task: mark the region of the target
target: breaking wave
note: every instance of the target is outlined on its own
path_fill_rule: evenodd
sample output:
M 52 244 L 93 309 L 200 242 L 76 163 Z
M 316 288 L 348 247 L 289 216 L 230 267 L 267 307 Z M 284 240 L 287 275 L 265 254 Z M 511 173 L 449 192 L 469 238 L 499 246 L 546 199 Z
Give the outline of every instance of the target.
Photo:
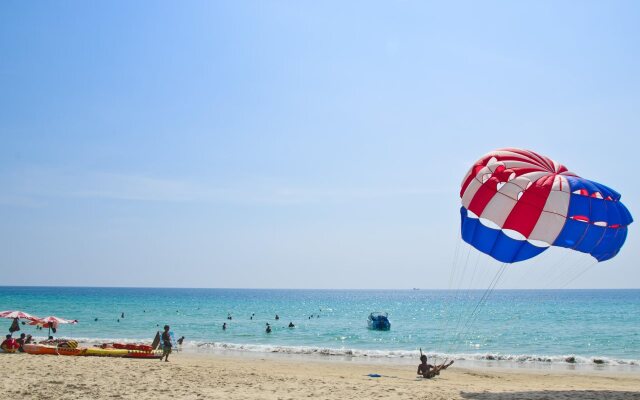
M 377 359 L 389 358 L 394 359 L 417 359 L 420 355 L 419 350 L 371 350 L 301 346 L 288 346 L 253 344 L 245 344 L 214 342 L 191 343 L 186 344 L 185 348 L 194 347 L 200 351 L 213 350 L 211 351 L 224 350 L 241 351 L 263 353 L 274 353 L 331 356 L 372 358 Z M 640 366 L 640 360 L 622 359 L 616 359 L 595 356 L 589 357 L 574 355 L 555 355 L 551 356 L 518 354 L 463 353 L 451 354 L 428 352 L 427 356 L 431 358 L 476 361 L 506 361 L 520 363 L 552 363 L 575 364 L 607 365 L 616 366 L 624 365 L 631 366 Z
M 418 350 L 373 350 L 304 346 L 290 346 L 276 345 L 189 341 L 185 340 L 180 348 L 186 352 L 203 352 L 234 351 L 252 353 L 272 353 L 292 355 L 311 355 L 333 357 L 346 357 L 358 359 L 379 359 L 416 360 L 421 354 Z M 495 362 L 506 362 L 524 364 L 586 365 L 623 366 L 640 367 L 640 360 L 628 359 L 619 359 L 597 356 L 582 356 L 573 354 L 557 355 L 510 354 L 492 353 L 459 353 L 449 354 L 434 352 L 424 352 L 430 358 L 445 359 L 460 361 Z M 74 339 L 85 345 L 91 346 L 109 342 L 136 343 L 146 340 L 127 338 L 90 338 L 76 337 Z

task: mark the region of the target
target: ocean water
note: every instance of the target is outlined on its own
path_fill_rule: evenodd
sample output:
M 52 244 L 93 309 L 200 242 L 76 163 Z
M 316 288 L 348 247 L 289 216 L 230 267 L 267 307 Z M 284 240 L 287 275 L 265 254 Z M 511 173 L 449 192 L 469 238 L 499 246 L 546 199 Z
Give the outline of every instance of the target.
M 89 342 L 150 340 L 164 324 L 169 324 L 176 337 L 185 336 L 185 348 L 197 351 L 232 349 L 244 351 L 319 354 L 377 358 L 415 358 L 420 347 L 429 354 L 463 360 L 502 360 L 525 364 L 594 364 L 594 359 L 607 365 L 625 365 L 632 369 L 640 368 L 640 290 L 497 290 L 476 309 L 485 291 L 475 290 L 462 292 L 439 290 L 283 290 L 223 289 L 90 288 L 76 287 L 0 287 L 0 310 L 18 309 L 40 316 L 52 315 L 79 320 L 78 325 L 62 325 L 55 336 L 78 338 Z M 367 329 L 366 317 L 373 311 L 388 311 L 392 330 L 384 332 Z M 46 331 L 36 331 L 32 326 L 22 326 L 23 332 L 44 336 Z M 274 327 L 271 334 L 264 333 L 267 321 Z M 226 321 L 228 329 L 224 332 L 221 327 Z M 286 328 L 291 320 L 296 328 Z

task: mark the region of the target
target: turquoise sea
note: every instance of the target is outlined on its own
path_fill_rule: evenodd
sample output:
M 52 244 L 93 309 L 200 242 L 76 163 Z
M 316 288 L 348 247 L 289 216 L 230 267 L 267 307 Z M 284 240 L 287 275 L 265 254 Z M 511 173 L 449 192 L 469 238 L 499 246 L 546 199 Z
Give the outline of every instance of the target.
M 289 290 L 113 288 L 73 287 L 0 287 L 0 311 L 18 309 L 40 316 L 52 315 L 79 320 L 78 325 L 62 325 L 55 336 L 78 338 L 88 342 L 150 340 L 162 325 L 169 324 L 176 337 L 185 336 L 185 350 L 204 351 L 220 349 L 234 349 L 244 351 L 337 355 L 353 357 L 384 358 L 414 358 L 420 348 L 432 355 L 468 360 L 502 360 L 524 364 L 588 364 L 623 365 L 633 369 L 640 368 L 640 290 L 496 290 L 477 311 L 475 317 L 469 317 L 485 291 L 407 290 Z M 366 317 L 373 311 L 388 312 L 392 330 L 384 332 L 367 329 Z M 21 331 L 39 336 L 47 334 L 27 325 Z M 267 321 L 274 327 L 271 334 L 264 333 Z M 293 321 L 295 328 L 286 328 Z M 11 321 L 5 320 L 7 330 Z M 221 329 L 226 321 L 228 329 Z

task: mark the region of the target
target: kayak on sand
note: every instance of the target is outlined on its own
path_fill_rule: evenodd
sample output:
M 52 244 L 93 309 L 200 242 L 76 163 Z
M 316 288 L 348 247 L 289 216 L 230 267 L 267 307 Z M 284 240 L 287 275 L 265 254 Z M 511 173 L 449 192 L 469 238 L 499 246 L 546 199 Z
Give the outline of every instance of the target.
M 90 356 L 111 357 L 134 358 L 142 358 L 157 359 L 161 357 L 161 352 L 155 351 L 132 350 L 109 348 L 97 348 L 99 347 L 83 348 L 79 347 L 74 349 L 55 346 L 36 344 L 25 344 L 23 347 L 26 353 L 38 355 L 55 355 L 78 356 Z

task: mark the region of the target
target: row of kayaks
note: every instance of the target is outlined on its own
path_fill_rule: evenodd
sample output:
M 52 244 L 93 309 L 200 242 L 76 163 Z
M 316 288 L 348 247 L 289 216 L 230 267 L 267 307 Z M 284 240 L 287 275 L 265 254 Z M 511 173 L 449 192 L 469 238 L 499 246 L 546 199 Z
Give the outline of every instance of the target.
M 82 347 L 70 348 L 61 346 L 41 344 L 26 344 L 22 347 L 27 354 L 44 355 L 86 356 L 112 357 L 131 358 L 136 358 L 159 359 L 163 352 L 156 350 L 140 350 L 134 349 L 109 347 L 105 348 L 97 347 Z

